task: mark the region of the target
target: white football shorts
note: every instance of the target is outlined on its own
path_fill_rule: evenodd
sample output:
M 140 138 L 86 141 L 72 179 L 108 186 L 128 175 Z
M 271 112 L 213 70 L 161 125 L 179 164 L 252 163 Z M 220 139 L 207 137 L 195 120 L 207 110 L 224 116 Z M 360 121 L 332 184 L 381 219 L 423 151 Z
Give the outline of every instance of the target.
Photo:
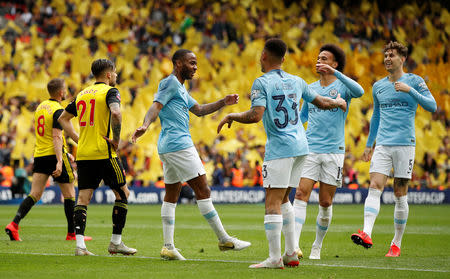
M 394 171 L 393 173 L 395 178 L 404 178 L 411 179 L 415 156 L 415 146 L 376 146 L 374 150 L 373 155 L 371 161 L 369 173 L 373 173 L 374 172 L 383 174 L 389 176 L 392 168 Z
M 262 166 L 263 184 L 264 188 L 280 188 L 297 187 L 299 183 L 301 176 L 301 172 L 306 155 L 302 156 L 292 157 L 286 158 L 276 159 L 264 162 Z
M 338 187 L 342 187 L 342 174 L 345 154 L 331 153 L 310 153 L 306 158 L 303 168 L 301 177 L 310 179 L 315 181 L 319 181 L 330 185 Z
M 197 151 L 194 146 L 179 151 L 159 154 L 161 160 L 163 164 L 164 182 L 167 184 L 173 184 L 179 182 L 185 182 L 202 175 L 206 173 L 203 165 Z

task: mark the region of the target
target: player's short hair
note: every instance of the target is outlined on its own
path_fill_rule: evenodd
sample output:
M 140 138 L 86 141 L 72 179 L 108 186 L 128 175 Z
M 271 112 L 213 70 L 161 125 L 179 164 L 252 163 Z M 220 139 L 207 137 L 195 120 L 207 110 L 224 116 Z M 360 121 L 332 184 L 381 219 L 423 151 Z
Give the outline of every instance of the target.
M 60 78 L 55 78 L 51 80 L 50 80 L 47 85 L 47 89 L 50 95 L 53 96 L 60 91 L 63 87 L 65 82 L 64 79 Z
M 272 39 L 268 39 L 265 43 L 264 49 L 267 51 L 273 56 L 280 59 L 281 60 L 284 56 L 287 50 L 287 47 L 286 43 L 282 40 L 278 38 L 270 38 Z
M 180 49 L 178 50 L 173 54 L 172 59 L 172 63 L 175 65 L 177 61 L 184 58 L 186 54 L 191 53 L 193 52 L 190 50 L 184 49 Z
M 396 41 L 391 41 L 386 45 L 384 46 L 383 53 L 387 52 L 386 51 L 395 49 L 399 55 L 405 57 L 406 59 L 408 52 L 408 48 L 400 43 Z
M 344 69 L 346 62 L 346 56 L 343 50 L 338 46 L 334 44 L 325 44 L 320 48 L 320 52 L 324 51 L 328 51 L 332 53 L 336 62 L 338 63 L 338 66 L 335 68 L 339 71 L 342 72 Z
M 99 77 L 106 71 L 112 71 L 115 69 L 115 65 L 114 64 L 111 60 L 107 59 L 97 59 L 92 63 L 91 68 L 92 73 L 96 79 L 97 78 Z

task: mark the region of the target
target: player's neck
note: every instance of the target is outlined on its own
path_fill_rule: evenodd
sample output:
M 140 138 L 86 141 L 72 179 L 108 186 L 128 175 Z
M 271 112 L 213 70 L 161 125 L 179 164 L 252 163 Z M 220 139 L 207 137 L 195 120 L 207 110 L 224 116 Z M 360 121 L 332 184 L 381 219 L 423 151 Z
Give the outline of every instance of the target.
M 394 82 L 398 80 L 402 77 L 404 73 L 403 68 L 401 68 L 397 70 L 391 73 L 391 71 L 388 76 L 390 82 Z
M 181 84 L 184 84 L 185 80 L 185 79 L 182 78 L 181 73 L 178 73 L 178 72 L 174 70 L 172 74 L 176 77 Z
M 109 85 L 109 80 L 106 78 L 102 79 L 104 78 L 98 78 L 100 79 L 96 79 L 96 83 L 106 83 L 104 84 Z
M 61 103 L 62 99 L 62 96 L 50 96 L 50 99 L 59 102 L 57 103 Z
M 335 81 L 337 79 L 335 75 L 324 74 L 320 74 L 320 85 L 323 87 L 325 87 L 329 85 Z
M 265 69 L 265 73 L 267 73 L 273 70 L 281 70 L 281 64 L 276 64 L 268 66 Z

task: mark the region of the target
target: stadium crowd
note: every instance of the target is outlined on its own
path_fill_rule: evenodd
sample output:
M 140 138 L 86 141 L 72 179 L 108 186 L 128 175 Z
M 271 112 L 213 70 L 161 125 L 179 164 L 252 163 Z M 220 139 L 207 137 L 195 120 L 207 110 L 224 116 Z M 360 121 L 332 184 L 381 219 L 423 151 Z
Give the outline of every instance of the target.
M 450 183 L 450 97 L 448 92 L 450 78 L 450 13 L 441 2 L 432 2 L 407 4 L 359 1 L 343 8 L 331 1 L 208 1 L 202 0 L 180 1 L 152 1 L 130 0 L 116 1 L 49 0 L 0 2 L 0 185 L 18 187 L 19 192 L 26 188 L 31 169 L 34 140 L 33 113 L 38 103 L 47 98 L 45 87 L 50 78 L 63 77 L 66 81 L 71 99 L 82 88 L 93 82 L 89 66 L 95 58 L 109 58 L 117 64 L 118 84 L 122 99 L 123 127 L 120 156 L 132 186 L 161 186 L 162 167 L 155 147 L 160 127 L 153 127 L 135 146 L 129 142 L 131 134 L 139 125 L 157 90 L 158 81 L 172 72 L 171 55 L 178 47 L 194 50 L 198 58 L 198 73 L 188 85 L 192 96 L 202 104 L 234 92 L 242 96 L 236 108 L 226 108 L 213 116 L 191 119 L 192 136 L 213 185 L 234 186 L 262 186 L 260 164 L 264 155 L 265 134 L 261 122 L 257 128 L 237 125 L 238 129 L 225 130 L 219 135 L 215 134 L 218 121 L 232 110 L 244 110 L 250 107 L 249 93 L 252 80 L 261 75 L 257 61 L 266 37 L 279 36 L 288 44 L 289 50 L 285 64 L 286 70 L 302 77 L 308 82 L 318 80 L 314 70 L 320 44 L 336 43 L 344 49 L 347 55 L 346 74 L 359 82 L 365 91 L 364 97 L 354 101 L 347 119 L 346 132 L 347 149 L 344 170 L 344 184 L 351 188 L 368 186 L 369 164 L 360 160 L 367 139 L 372 108 L 372 83 L 386 74 L 382 62 L 381 49 L 386 42 L 396 39 L 408 46 L 407 70 L 424 77 L 438 104 L 438 111 L 431 115 L 419 107 L 416 119 L 416 136 L 422 140 L 417 142 L 416 159 L 412 182 L 415 187 L 447 188 Z M 73 154 L 77 146 L 68 141 Z

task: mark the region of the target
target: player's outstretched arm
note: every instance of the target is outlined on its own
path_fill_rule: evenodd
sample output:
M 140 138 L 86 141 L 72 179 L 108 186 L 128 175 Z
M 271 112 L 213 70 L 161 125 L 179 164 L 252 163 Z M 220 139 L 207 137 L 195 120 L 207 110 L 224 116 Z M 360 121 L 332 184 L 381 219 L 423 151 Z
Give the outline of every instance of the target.
M 339 108 L 345 112 L 347 109 L 347 104 L 345 100 L 340 97 L 339 93 L 336 98 L 336 99 L 325 97 L 318 95 L 312 102 L 314 105 L 321 109 L 323 109 L 327 110 L 335 108 Z
M 68 136 L 76 143 L 78 143 L 79 136 L 75 130 L 70 120 L 75 116 L 65 110 L 58 119 L 59 124 L 60 124 Z
M 237 104 L 239 99 L 239 95 L 235 94 L 230 94 L 232 95 L 227 95 L 226 97 L 215 102 L 201 105 L 197 104 L 191 107 L 190 111 L 195 114 L 195 115 L 200 117 L 201 116 L 207 115 L 217 111 L 218 110 L 227 105 L 232 105 Z
M 230 128 L 232 124 L 233 121 L 237 121 L 237 122 L 249 124 L 252 123 L 256 123 L 260 121 L 264 113 L 265 109 L 265 107 L 260 106 L 257 106 L 253 107 L 249 110 L 245 112 L 237 113 L 233 113 L 229 114 L 223 118 L 219 124 L 217 129 L 217 133 L 221 133 L 220 132 L 222 128 L 225 124 L 228 124 L 228 128 Z
M 164 106 L 160 103 L 155 101 L 151 106 L 147 112 L 144 119 L 143 125 L 136 129 L 132 136 L 132 143 L 136 143 L 137 138 L 141 137 L 146 131 L 150 125 L 152 123 L 155 121 L 159 114 L 159 113 L 163 107 Z
M 320 63 L 316 65 L 316 70 L 321 73 L 329 74 L 333 74 L 335 76 L 349 89 L 351 97 L 357 98 L 363 96 L 364 92 L 363 88 L 355 81 L 345 75 L 327 64 L 320 64 Z
M 62 171 L 62 155 L 63 145 L 62 130 L 56 128 L 52 128 L 52 134 L 54 150 L 56 156 L 57 162 L 55 170 L 51 173 L 53 177 L 58 177 L 61 175 Z
M 334 73 L 334 74 L 348 89 L 351 96 L 351 97 L 355 98 L 359 98 L 360 97 L 364 94 L 364 90 L 362 87 L 362 86 L 352 79 L 348 77 L 342 73 L 336 70 Z

